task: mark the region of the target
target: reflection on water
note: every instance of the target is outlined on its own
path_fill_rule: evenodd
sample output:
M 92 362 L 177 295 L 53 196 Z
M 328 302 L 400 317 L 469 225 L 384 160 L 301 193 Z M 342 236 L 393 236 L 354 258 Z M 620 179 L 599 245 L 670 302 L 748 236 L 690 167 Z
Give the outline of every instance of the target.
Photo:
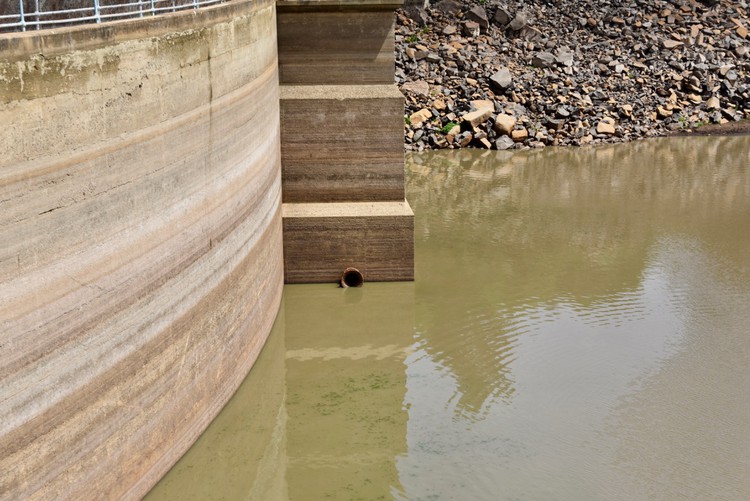
M 340 289 L 330 285 L 286 286 L 281 311 L 267 344 L 251 373 L 227 406 L 193 447 L 146 498 L 153 500 L 281 500 L 286 499 L 319 500 L 391 499 L 402 491 L 395 459 L 407 453 L 406 438 L 407 412 L 403 405 L 406 388 L 405 360 L 413 343 L 414 283 L 370 284 L 361 289 Z
M 151 499 L 569 499 L 750 499 L 750 488 L 750 214 L 750 139 L 742 138 L 675 138 L 596 148 L 515 152 L 452 151 L 409 156 L 409 199 L 416 212 L 416 284 L 367 284 L 363 289 L 343 291 L 329 286 L 287 286 L 283 311 L 260 361 L 232 402 L 191 451 L 151 494 Z

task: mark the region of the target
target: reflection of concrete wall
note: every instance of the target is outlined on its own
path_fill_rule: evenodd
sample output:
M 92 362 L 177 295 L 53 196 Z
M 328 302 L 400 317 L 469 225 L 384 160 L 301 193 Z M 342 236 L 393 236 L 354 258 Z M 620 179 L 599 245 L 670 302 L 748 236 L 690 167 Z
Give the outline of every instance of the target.
M 0 498 L 137 498 L 149 489 L 198 436 L 245 377 L 270 329 L 279 304 L 282 284 L 278 97 L 275 6 L 269 1 L 239 1 L 215 8 L 123 23 L 0 36 L 0 122 L 4 127 L 0 150 L 0 479 Z
M 230 500 L 265 501 L 288 499 L 286 488 L 286 449 L 285 310 L 282 305 L 271 333 L 251 372 L 216 418 L 190 449 L 144 499 L 144 501 L 225 499 Z
M 290 499 L 389 499 L 394 489 L 400 489 L 396 458 L 406 452 L 406 428 L 407 414 L 403 404 L 406 389 L 405 358 L 413 336 L 413 284 L 380 286 L 371 283 L 366 289 L 348 289 L 332 295 L 330 288 L 320 290 L 318 295 L 312 287 L 285 290 L 287 360 L 286 365 L 287 397 L 287 478 Z

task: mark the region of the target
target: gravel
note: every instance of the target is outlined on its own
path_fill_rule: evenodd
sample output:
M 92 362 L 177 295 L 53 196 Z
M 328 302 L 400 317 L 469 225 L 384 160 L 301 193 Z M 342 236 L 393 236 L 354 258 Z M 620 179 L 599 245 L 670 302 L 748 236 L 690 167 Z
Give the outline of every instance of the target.
M 469 147 L 504 149 L 620 142 L 696 129 L 709 124 L 730 126 L 750 117 L 750 40 L 747 2 L 679 0 L 582 0 L 472 1 L 446 0 L 425 7 L 410 4 L 396 12 L 396 80 L 405 96 L 405 143 L 408 150 Z

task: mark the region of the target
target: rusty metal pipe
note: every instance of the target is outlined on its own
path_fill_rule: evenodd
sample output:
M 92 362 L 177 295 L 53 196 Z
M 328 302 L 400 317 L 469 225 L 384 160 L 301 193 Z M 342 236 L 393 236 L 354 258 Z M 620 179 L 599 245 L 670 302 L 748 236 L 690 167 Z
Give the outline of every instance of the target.
M 364 282 L 364 278 L 361 272 L 357 268 L 349 267 L 342 272 L 340 280 L 340 285 L 342 288 L 353 287 L 362 287 Z

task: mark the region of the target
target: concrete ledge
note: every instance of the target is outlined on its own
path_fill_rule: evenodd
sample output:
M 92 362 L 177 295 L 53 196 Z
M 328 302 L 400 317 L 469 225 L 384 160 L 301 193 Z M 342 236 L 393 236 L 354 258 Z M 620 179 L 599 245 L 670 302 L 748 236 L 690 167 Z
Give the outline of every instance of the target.
M 359 217 L 363 215 L 377 217 L 388 216 L 414 216 L 408 203 L 406 200 L 397 202 L 362 202 L 340 203 L 286 203 L 282 205 L 282 218 L 313 217 Z
M 413 213 L 406 200 L 397 202 L 308 204 L 282 204 L 282 211 L 284 238 L 285 283 L 336 283 L 345 267 L 356 267 L 362 272 L 366 281 L 397 281 L 414 280 L 413 229 Z
M 330 99 L 342 101 L 344 100 L 367 99 L 394 99 L 403 101 L 403 96 L 394 83 L 379 85 L 330 85 L 326 84 L 320 85 L 282 85 L 280 88 L 280 100 L 323 100 Z
M 351 9 L 362 10 L 370 9 L 371 10 L 388 10 L 392 11 L 403 6 L 403 0 L 277 0 L 277 10 L 287 11 L 288 10 L 304 10 L 308 11 L 323 10 L 347 10 Z
M 403 149 L 402 141 L 403 119 L 403 97 L 393 84 L 365 86 L 281 86 L 281 144 L 283 201 L 290 203 L 313 202 L 376 201 L 402 200 L 404 196 Z

